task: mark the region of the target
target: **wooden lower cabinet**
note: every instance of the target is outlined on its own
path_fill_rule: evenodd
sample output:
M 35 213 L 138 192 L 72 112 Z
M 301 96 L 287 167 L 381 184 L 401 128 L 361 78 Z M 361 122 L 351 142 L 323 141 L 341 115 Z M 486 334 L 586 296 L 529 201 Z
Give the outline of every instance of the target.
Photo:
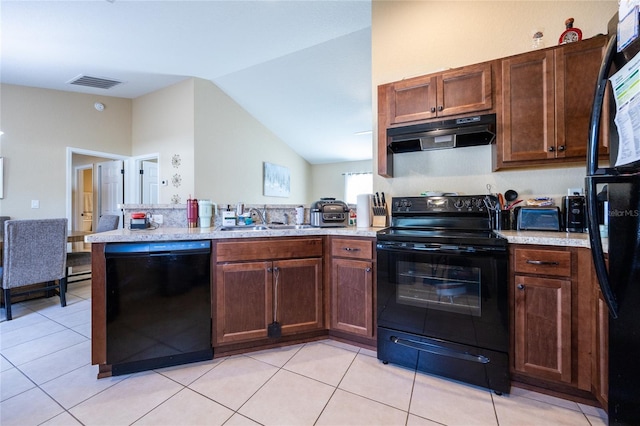
M 571 383 L 571 281 L 564 279 L 554 279 L 529 276 L 515 275 L 515 370 L 546 379 Z
M 594 355 L 594 289 L 595 275 L 589 249 L 572 247 L 524 245 L 512 244 L 510 248 L 511 282 L 510 289 L 512 309 L 512 334 L 511 364 L 513 380 L 533 387 L 542 392 L 550 391 L 554 395 L 567 397 L 584 402 L 594 401 L 593 384 Z
M 249 340 L 267 337 L 267 326 L 273 316 L 272 287 L 272 278 L 269 269 L 271 262 L 243 262 L 232 264 L 222 264 L 217 267 L 216 278 L 216 336 L 214 341 L 219 344 Z
M 367 337 L 373 337 L 373 280 L 372 261 L 367 261 L 344 259 L 333 259 L 332 264 L 331 313 L 331 326 L 332 330 L 338 330 Z
M 331 271 L 330 300 L 330 330 L 346 333 L 350 335 L 370 339 L 369 343 L 373 344 L 372 340 L 375 336 L 375 288 L 374 249 L 375 239 L 365 238 L 340 238 L 332 237 L 330 244 L 331 259 L 330 264 Z
M 324 329 L 322 239 L 318 238 L 311 241 L 303 239 L 285 239 L 218 243 L 217 260 L 215 265 L 214 302 L 215 307 L 213 336 L 214 346 L 269 339 L 268 327 L 275 319 L 281 326 L 281 335 L 284 337 L 306 332 Z M 245 259 L 249 246 L 253 257 L 274 257 L 275 259 L 249 261 Z M 296 253 L 301 258 L 287 259 Z

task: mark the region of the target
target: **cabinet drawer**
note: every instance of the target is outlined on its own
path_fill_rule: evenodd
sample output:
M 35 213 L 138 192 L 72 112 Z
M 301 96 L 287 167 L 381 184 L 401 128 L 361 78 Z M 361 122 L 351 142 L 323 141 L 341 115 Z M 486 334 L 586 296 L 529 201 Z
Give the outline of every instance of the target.
M 301 258 L 322 257 L 323 253 L 323 248 L 322 237 L 310 238 L 295 239 L 291 238 L 277 239 L 254 239 L 242 241 L 226 242 L 221 242 L 217 243 L 216 256 L 216 263 L 225 262 L 255 260 L 271 260 Z
M 516 272 L 565 277 L 571 277 L 571 251 L 547 250 L 525 249 L 515 249 L 514 266 Z
M 342 257 L 362 259 L 371 259 L 373 251 L 372 246 L 373 245 L 371 240 L 363 239 L 351 239 L 333 238 L 331 244 L 331 255 L 335 257 Z

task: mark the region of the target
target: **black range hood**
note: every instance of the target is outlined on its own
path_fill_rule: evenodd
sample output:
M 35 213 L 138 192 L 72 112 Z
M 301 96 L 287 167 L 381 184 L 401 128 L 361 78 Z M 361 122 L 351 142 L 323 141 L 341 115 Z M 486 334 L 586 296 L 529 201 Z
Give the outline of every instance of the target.
M 482 145 L 487 145 L 493 143 L 495 139 L 496 115 L 491 113 L 484 115 L 406 126 L 387 129 L 388 147 L 394 153 L 400 153 Z

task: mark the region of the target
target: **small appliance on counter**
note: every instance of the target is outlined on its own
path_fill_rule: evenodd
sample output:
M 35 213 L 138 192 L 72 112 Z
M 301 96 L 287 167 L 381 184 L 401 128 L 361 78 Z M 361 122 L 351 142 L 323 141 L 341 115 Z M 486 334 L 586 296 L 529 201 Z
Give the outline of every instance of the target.
M 586 201 L 584 196 L 576 195 L 571 196 L 564 196 L 562 202 L 564 224 L 567 232 L 585 232 L 586 226 L 586 222 L 585 209 Z
M 553 206 L 542 207 L 536 206 L 527 206 L 525 207 L 517 207 L 515 212 L 517 224 L 517 230 L 544 231 L 561 231 L 561 221 L 560 208 Z
M 313 203 L 311 207 L 310 216 L 310 224 L 315 227 L 346 227 L 349 219 L 349 207 L 344 201 L 338 201 L 334 198 L 321 198 L 320 200 Z
M 150 227 L 149 214 L 142 212 L 135 212 L 131 214 L 130 225 L 130 229 L 147 229 Z

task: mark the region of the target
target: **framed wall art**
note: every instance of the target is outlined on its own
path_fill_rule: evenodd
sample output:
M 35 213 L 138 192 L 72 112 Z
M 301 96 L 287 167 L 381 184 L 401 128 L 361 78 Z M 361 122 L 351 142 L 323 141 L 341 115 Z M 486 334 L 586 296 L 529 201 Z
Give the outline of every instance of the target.
M 290 197 L 290 172 L 287 167 L 265 162 L 264 163 L 264 196 L 286 197 Z

